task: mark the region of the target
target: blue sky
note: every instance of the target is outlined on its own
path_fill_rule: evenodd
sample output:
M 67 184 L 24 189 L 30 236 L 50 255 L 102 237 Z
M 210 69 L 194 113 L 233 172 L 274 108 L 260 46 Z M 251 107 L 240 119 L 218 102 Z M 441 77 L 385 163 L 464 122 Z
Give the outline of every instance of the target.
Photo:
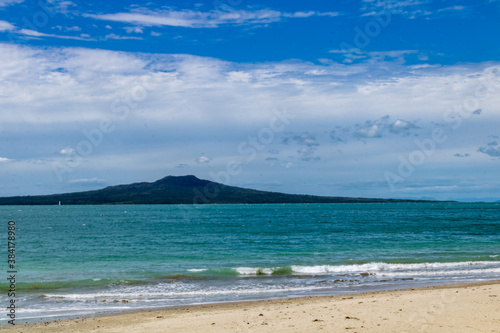
M 233 0 L 160 2 L 112 1 L 97 4 L 74 1 L 48 1 L 0 0 L 0 196 L 80 191 L 139 181 L 153 181 L 167 175 L 192 175 L 232 185 L 284 192 L 342 196 L 413 198 L 500 200 L 499 174 L 500 158 L 500 22 L 500 1 L 372 0 L 346 1 L 264 1 Z

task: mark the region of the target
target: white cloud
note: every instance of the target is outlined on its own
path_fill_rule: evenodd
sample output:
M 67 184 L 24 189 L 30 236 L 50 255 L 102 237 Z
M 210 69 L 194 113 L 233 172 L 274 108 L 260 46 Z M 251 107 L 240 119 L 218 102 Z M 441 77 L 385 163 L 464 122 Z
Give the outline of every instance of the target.
M 442 8 L 438 10 L 438 12 L 455 11 L 461 11 L 465 9 L 467 7 L 461 6 L 449 6 L 451 7 Z
M 361 9 L 365 12 L 362 16 L 370 16 L 379 14 L 383 11 L 386 11 L 394 15 L 402 15 L 408 18 L 413 19 L 420 17 L 438 17 L 444 14 L 452 14 L 455 12 L 463 12 L 467 7 L 458 5 L 439 8 L 433 0 L 406 0 L 402 1 L 398 0 L 363 0 L 364 4 Z
M 99 185 L 105 183 L 105 181 L 104 179 L 92 178 L 85 178 L 81 179 L 77 179 L 69 180 L 68 183 L 71 184 L 76 184 L 95 185 Z
M 236 71 L 232 71 L 227 74 L 228 76 L 228 80 L 231 82 L 243 82 L 248 83 L 250 80 L 251 76 L 249 73 Z
M 385 116 L 374 121 L 368 120 L 361 124 L 355 124 L 352 135 L 356 138 L 380 138 L 390 133 L 395 134 L 402 136 L 407 136 L 411 134 L 414 130 L 418 128 L 415 122 L 398 119 L 394 121 L 390 116 Z
M 486 136 L 498 133 L 500 94 L 500 63 L 464 64 L 453 66 L 407 66 L 400 62 L 376 61 L 347 65 L 325 60 L 323 64 L 295 61 L 256 63 L 235 63 L 212 58 L 175 54 L 140 54 L 79 48 L 39 48 L 0 43 L 0 103 L 2 110 L 0 117 L 6 137 L 12 137 L 12 144 L 4 147 L 2 153 L 14 161 L 2 165 L 11 171 L 32 169 L 35 161 L 46 161 L 35 165 L 41 178 L 52 175 L 51 161 L 66 163 L 70 157 L 76 164 L 79 146 L 91 144 L 92 150 L 70 174 L 70 179 L 106 179 L 109 183 L 124 182 L 115 171 L 124 169 L 138 181 L 146 175 L 153 180 L 170 173 L 187 170 L 208 179 L 207 170 L 223 171 L 230 160 L 241 162 L 241 181 L 261 177 L 262 170 L 269 170 L 278 180 L 296 179 L 305 168 L 311 167 L 315 177 L 329 175 L 340 182 L 354 181 L 361 173 L 365 178 L 379 179 L 385 170 L 397 170 L 398 156 L 417 148 L 413 140 L 429 138 L 435 126 L 446 129 L 449 138 L 441 148 L 447 151 L 429 157 L 425 168 L 433 168 L 445 174 L 457 163 L 456 153 L 472 155 L 459 160 L 489 169 L 484 163 L 498 163 L 499 158 L 492 158 L 499 146 L 487 145 L 498 140 Z M 459 129 L 452 130 L 455 120 L 444 121 L 445 113 L 476 93 L 486 93 L 483 82 L 490 82 L 491 94 L 469 113 L 465 112 Z M 286 124 L 275 120 L 274 110 L 282 110 L 285 105 L 293 116 Z M 102 121 L 111 121 L 115 131 L 96 134 Z M 14 135 L 28 132 L 34 147 Z M 250 164 L 252 137 L 258 148 Z M 497 171 L 493 167 L 483 175 L 491 176 Z M 284 136 L 291 138 L 288 145 L 282 144 Z M 280 130 L 269 133 L 271 128 Z
M 76 151 L 72 148 L 68 147 L 67 148 L 63 148 L 59 153 L 62 155 L 70 155 L 74 153 Z
M 200 164 L 204 164 L 209 163 L 212 159 L 205 156 L 202 156 L 195 160 L 196 163 Z
M 6 21 L 0 20 L 0 32 L 3 31 L 11 31 L 16 29 L 16 27 L 10 23 Z
M 53 28 L 53 29 L 57 29 L 61 31 L 80 31 L 82 30 L 81 27 L 77 26 L 67 27 L 60 26 L 56 26 L 54 27 Z
M 12 161 L 11 159 L 3 157 L 0 157 L 0 163 L 2 163 Z
M 15 33 L 35 38 L 44 37 L 56 38 L 61 39 L 69 39 L 87 41 L 91 40 L 93 39 L 76 36 L 68 36 L 62 35 L 48 34 L 33 30 L 27 29 L 20 29 L 22 30 L 15 31 Z
M 324 16 L 333 17 L 340 16 L 340 13 L 336 12 L 320 12 L 312 11 L 309 11 L 305 12 L 286 13 L 282 13 L 283 17 L 302 18 L 306 18 L 314 16 Z
M 104 37 L 104 40 L 112 39 L 119 40 L 141 40 L 144 38 L 132 36 L 122 36 L 112 33 L 114 34 L 109 34 Z
M 333 12 L 319 12 L 311 11 L 305 12 L 285 13 L 278 11 L 269 9 L 253 10 L 238 10 L 222 11 L 218 10 L 206 12 L 187 10 L 178 11 L 172 10 L 153 11 L 146 9 L 137 9 L 134 12 L 96 15 L 92 14 L 85 14 L 84 16 L 100 20 L 104 20 L 113 21 L 145 26 L 167 26 L 197 28 L 214 28 L 223 25 L 264 24 L 280 21 L 283 18 L 305 18 L 313 16 L 337 16 L 340 14 Z
M 21 3 L 25 1 L 23 0 L 0 0 L 0 7 L 6 7 L 11 5 Z
M 377 51 L 367 52 L 357 48 L 353 49 L 334 49 L 329 51 L 329 53 L 342 55 L 343 59 L 343 62 L 350 64 L 356 62 L 368 62 L 366 61 L 374 62 L 389 61 L 391 62 L 398 61 L 402 63 L 406 62 L 406 57 L 411 54 L 416 54 L 422 61 L 428 57 L 425 53 L 421 53 L 416 50 L 404 50 L 382 51 Z
M 488 67 L 495 68 L 495 64 L 481 65 L 415 68 L 389 62 L 349 65 L 338 64 L 318 65 L 302 62 L 285 62 L 258 64 L 237 64 L 210 58 L 181 55 L 135 55 L 130 53 L 81 49 L 40 49 L 0 44 L 0 79 L 8 84 L 0 86 L 0 103 L 6 107 L 17 105 L 19 112 L 15 114 L 5 112 L 0 115 L 0 120 L 45 123 L 60 123 L 98 120 L 105 116 L 117 117 L 110 111 L 114 99 L 123 97 L 142 82 L 155 79 L 158 89 L 150 92 L 141 107 L 140 118 L 165 121 L 175 113 L 175 122 L 190 119 L 205 119 L 235 121 L 244 114 L 247 122 L 261 121 L 268 117 L 268 111 L 286 103 L 292 105 L 312 119 L 337 116 L 337 120 L 350 118 L 346 125 L 390 115 L 395 120 L 411 121 L 415 118 L 440 120 L 445 109 L 470 94 L 486 75 Z M 493 116 L 487 110 L 495 106 L 496 96 L 485 102 L 481 116 Z M 369 110 L 371 116 L 364 114 L 362 110 Z
M 313 11 L 309 11 L 307 12 L 298 12 L 292 13 L 290 14 L 286 13 L 282 16 L 288 17 L 301 18 L 305 18 L 310 17 L 315 15 L 315 12 Z
M 143 28 L 139 27 L 127 27 L 123 28 L 125 29 L 127 33 L 137 33 L 142 34 L 143 32 Z

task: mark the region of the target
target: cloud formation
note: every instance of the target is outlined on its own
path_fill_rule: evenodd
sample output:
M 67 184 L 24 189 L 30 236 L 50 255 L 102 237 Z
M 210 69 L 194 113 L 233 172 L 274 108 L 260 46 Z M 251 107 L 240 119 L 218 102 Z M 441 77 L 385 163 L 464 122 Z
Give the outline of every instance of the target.
M 416 135 L 416 131 L 420 127 L 416 125 L 417 121 L 413 120 L 412 121 L 399 119 L 393 119 L 390 115 L 386 115 L 376 120 L 367 120 L 361 123 L 355 124 L 349 127 L 342 127 L 338 126 L 329 133 L 332 142 L 337 143 L 345 143 L 351 140 L 362 140 L 374 138 L 381 138 L 390 135 L 395 135 L 405 137 L 412 135 Z
M 466 10 L 465 6 L 458 5 L 450 6 L 443 6 L 432 0 L 407 0 L 403 1 L 397 0 L 363 0 L 363 6 L 361 7 L 364 12 L 363 16 L 366 16 L 378 14 L 384 10 L 396 15 L 402 15 L 410 19 L 414 19 L 420 17 L 434 17 L 442 15 L 448 15 Z
M 38 31 L 27 29 L 22 29 L 20 30 L 15 30 L 14 33 L 21 35 L 27 36 L 29 38 L 52 37 L 51 38 L 65 39 L 74 40 L 87 41 L 94 40 L 88 37 L 60 35 L 43 33 Z
M 84 14 L 84 16 L 100 20 L 120 22 L 143 26 L 165 26 L 195 28 L 214 28 L 225 25 L 267 24 L 277 22 L 285 18 L 305 18 L 313 16 L 338 16 L 339 14 L 335 12 L 319 12 L 311 11 L 303 12 L 287 13 L 269 9 L 253 10 L 230 10 L 226 11 L 216 10 L 208 12 L 195 11 L 191 10 L 158 10 L 154 11 L 143 8 L 138 8 L 131 12 L 125 12 L 110 14 Z
M 209 163 L 212 159 L 205 156 L 202 156 L 195 160 L 196 163 L 200 164 L 204 164 Z
M 477 151 L 487 155 L 491 157 L 500 157 L 500 147 L 497 141 L 494 141 L 487 143 L 487 145 L 479 148 Z
M 393 62 L 395 61 L 403 64 L 406 63 L 408 56 L 412 55 L 416 55 L 420 58 L 425 58 L 426 56 L 425 52 L 420 52 L 416 50 L 381 51 L 373 51 L 369 52 L 358 48 L 353 48 L 351 49 L 333 49 L 328 52 L 332 54 L 341 56 L 344 63 L 370 62 L 390 61 Z
M 102 185 L 106 183 L 106 182 L 104 179 L 92 178 L 89 179 L 73 179 L 68 181 L 68 183 L 72 184 L 89 185 L 89 186 L 96 185 Z
M 12 5 L 24 2 L 24 0 L 0 0 L 0 8 L 2 7 L 6 7 Z
M 289 135 L 284 137 L 283 143 L 288 144 L 292 143 L 296 144 L 299 148 L 297 151 L 299 159 L 303 161 L 316 161 L 320 160 L 320 157 L 315 155 L 316 150 L 318 149 L 319 143 L 316 139 L 315 135 L 305 132 L 307 133 L 302 133 Z
M 386 170 L 397 170 L 400 157 L 418 148 L 414 140 L 427 141 L 436 126 L 446 131 L 447 141 L 434 150 L 443 149 L 443 153 L 426 158 L 427 168 L 435 169 L 435 175 L 446 177 L 456 161 L 455 153 L 481 147 L 480 153 L 496 156 L 498 148 L 493 143 L 496 139 L 481 142 L 477 132 L 491 135 L 498 132 L 500 89 L 500 63 L 449 66 L 417 67 L 396 63 L 361 63 L 350 65 L 333 62 L 318 64 L 300 61 L 289 61 L 258 63 L 236 63 L 212 58 L 178 54 L 146 54 L 76 48 L 42 48 L 5 44 L 0 44 L 0 104 L 5 112 L 0 113 L 0 125 L 5 137 L 3 156 L 11 161 L 2 164 L 5 173 L 22 172 L 32 178 L 25 181 L 55 178 L 52 165 L 56 162 L 69 167 L 58 189 L 46 188 L 49 194 L 73 189 L 68 181 L 76 179 L 105 179 L 108 184 L 139 180 L 152 181 L 168 174 L 191 174 L 210 179 L 209 172 L 225 172 L 229 161 L 243 161 L 241 174 L 231 179 L 234 186 L 262 176 L 262 169 L 269 173 L 268 177 L 286 184 L 288 179 L 299 179 L 304 170 L 310 170 L 317 184 L 323 184 L 319 178 L 326 176 L 339 183 L 382 179 Z M 474 108 L 455 108 L 456 104 L 479 92 L 484 96 Z M 277 122 L 275 111 L 286 107 L 295 118 Z M 404 186 L 425 182 L 417 170 Z M 395 196 L 385 187 L 379 191 L 386 196 Z M 472 161 L 482 154 L 474 154 L 463 162 Z M 491 173 L 485 172 L 484 177 L 497 172 L 493 164 Z M 478 107 L 482 110 L 481 116 L 473 116 Z M 332 190 L 325 183 L 323 194 Z M 125 180 L 116 169 L 130 177 Z M 298 186 L 295 191 L 304 193 Z
M 419 128 L 414 122 L 399 119 L 392 121 L 388 115 L 383 117 L 374 121 L 367 121 L 362 124 L 356 124 L 353 136 L 357 138 L 380 138 L 386 134 L 389 133 L 395 134 L 403 136 L 407 136 L 411 134 L 412 130 Z
M 0 20 L 0 32 L 6 31 L 10 31 L 15 29 L 15 26 L 8 22 L 3 20 Z

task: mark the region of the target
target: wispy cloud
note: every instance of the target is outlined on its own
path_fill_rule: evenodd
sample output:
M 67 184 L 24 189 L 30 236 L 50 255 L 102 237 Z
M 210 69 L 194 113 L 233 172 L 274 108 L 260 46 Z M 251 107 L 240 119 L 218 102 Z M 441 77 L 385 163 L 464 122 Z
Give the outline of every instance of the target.
M 27 29 L 23 29 L 14 31 L 16 33 L 22 35 L 27 36 L 27 38 L 40 38 L 45 37 L 62 39 L 73 40 L 89 41 L 94 39 L 92 39 L 88 37 L 76 36 L 72 36 L 60 35 L 43 33 L 38 31 Z
M 74 153 L 76 151 L 73 148 L 67 147 L 68 148 L 64 148 L 60 150 L 59 154 L 64 155 L 70 155 Z
M 391 133 L 403 136 L 408 136 L 413 130 L 419 127 L 413 122 L 399 119 L 392 121 L 389 116 L 385 116 L 381 118 L 374 121 L 367 121 L 364 123 L 355 125 L 354 137 L 361 138 L 380 138 L 387 133 Z
M 104 179 L 92 178 L 85 178 L 81 179 L 77 179 L 69 180 L 68 183 L 70 184 L 74 184 L 93 185 L 100 185 L 105 183 L 105 181 Z
M 0 32 L 3 31 L 8 31 L 15 30 L 16 28 L 15 26 L 10 23 L 6 21 L 0 20 Z
M 200 156 L 199 158 L 194 161 L 199 164 L 204 164 L 209 163 L 212 159 L 205 156 Z
M 58 30 L 67 32 L 68 31 L 81 31 L 82 29 L 82 28 L 78 26 L 64 27 L 59 25 L 52 28 L 54 29 L 58 29 Z
M 334 49 L 329 51 L 329 53 L 336 54 L 342 56 L 342 62 L 347 63 L 351 63 L 363 61 L 369 61 L 374 62 L 387 61 L 405 63 L 408 55 L 418 54 L 420 59 L 426 55 L 416 50 L 401 50 L 383 51 L 379 51 L 367 52 L 357 48 L 352 49 Z
M 494 137 L 483 140 L 476 134 L 492 135 L 497 133 L 500 80 L 500 63 L 495 63 L 415 68 L 398 62 L 378 62 L 347 65 L 338 63 L 318 64 L 302 61 L 239 63 L 204 57 L 174 54 L 146 54 L 77 48 L 41 48 L 0 43 L 0 81 L 9 83 L 0 86 L 0 103 L 5 111 L 0 114 L 6 137 L 17 143 L 3 147 L 2 156 L 13 160 L 1 166 L 9 172 L 24 170 L 41 178 L 51 174 L 51 160 L 76 165 L 81 142 L 100 142 L 69 177 L 81 179 L 104 178 L 111 184 L 123 180 L 115 170 L 124 169 L 137 180 L 147 175 L 153 179 L 172 171 L 195 174 L 206 178 L 209 171 L 225 170 L 229 160 L 244 161 L 255 156 L 252 163 L 245 165 L 245 178 L 258 177 L 267 166 L 278 179 L 286 181 L 286 177 L 299 177 L 308 166 L 317 179 L 325 176 L 322 169 L 338 182 L 354 181 L 361 172 L 366 179 L 380 179 L 384 171 L 398 166 L 398 156 L 416 148 L 415 141 L 427 139 L 449 108 L 475 92 L 488 93 L 481 82 L 492 82 L 489 98 L 480 101 L 481 114 L 464 119 L 460 132 L 451 130 L 454 121 L 439 126 L 445 129 L 449 138 L 435 157 L 439 163 L 429 158 L 429 167 L 437 169 L 436 174 L 447 174 L 457 161 L 495 164 L 500 160 L 483 154 L 495 155 Z M 296 115 L 287 125 L 274 119 L 273 109 L 281 109 L 284 104 L 290 107 L 289 113 Z M 274 133 L 272 143 L 264 146 L 259 140 L 260 129 L 270 127 L 283 129 Z M 117 130 L 111 133 L 102 133 L 102 139 L 95 135 L 102 121 L 111 121 Z M 26 144 L 22 136 L 28 129 L 34 145 Z M 454 153 L 470 153 L 471 157 L 458 159 Z M 129 118 L 122 117 L 124 108 Z M 289 144 L 282 144 L 284 135 Z M 484 175 L 492 176 L 496 169 Z
M 465 6 L 461 6 L 457 5 L 456 6 L 452 6 L 438 9 L 437 12 L 441 12 L 456 11 L 462 11 L 467 8 Z
M 137 9 L 131 12 L 125 12 L 110 14 L 84 14 L 84 16 L 100 20 L 114 21 L 119 22 L 147 26 L 166 26 L 196 28 L 215 28 L 224 25 L 266 24 L 280 21 L 284 18 L 305 18 L 313 16 L 338 16 L 339 14 L 335 12 L 319 12 L 313 11 L 303 12 L 287 13 L 269 9 L 253 10 L 240 10 L 222 11 L 218 10 L 207 12 L 188 10 L 177 11 L 172 9 L 168 10 L 164 10 L 152 11 L 148 9 Z
M 404 137 L 417 134 L 414 132 L 420 127 L 416 125 L 416 121 L 411 121 L 399 119 L 394 119 L 387 115 L 375 120 L 368 120 L 364 122 L 355 124 L 349 127 L 342 127 L 338 126 L 330 132 L 330 137 L 333 143 L 346 143 L 349 141 L 354 139 L 359 140 L 364 140 L 374 138 L 382 138 L 388 135 L 394 135 Z
M 11 5 L 21 3 L 25 1 L 23 0 L 0 0 L 0 7 L 6 7 Z
M 119 35 L 112 33 L 114 34 L 109 34 L 104 37 L 105 40 L 111 39 L 120 40 L 141 40 L 144 38 L 132 36 L 123 36 Z
M 300 134 L 295 134 L 287 136 L 283 139 L 284 144 L 294 143 L 300 147 L 297 151 L 300 160 L 305 161 L 316 161 L 320 160 L 320 157 L 315 155 L 315 153 L 319 147 L 319 143 L 314 135 L 309 133 L 298 133 Z
M 79 36 L 72 36 L 52 34 L 44 33 L 39 31 L 28 29 L 19 29 L 14 25 L 9 22 L 0 19 L 0 32 L 9 31 L 10 33 L 22 36 L 26 36 L 23 38 L 31 39 L 50 38 L 54 38 L 72 40 L 80 40 L 84 41 L 93 40 L 87 36 L 89 35 L 82 34 Z M 82 29 L 77 26 L 66 28 L 59 26 L 55 27 L 56 28 L 63 31 L 79 31 Z
M 123 28 L 125 29 L 127 33 L 138 33 L 142 34 L 143 32 L 143 28 L 139 27 L 135 26 L 137 27 L 127 27 Z
M 433 17 L 442 16 L 446 14 L 452 14 L 456 12 L 463 12 L 467 7 L 458 5 L 445 7 L 440 7 L 431 0 L 406 0 L 402 1 L 398 0 L 363 0 L 363 5 L 360 9 L 365 13 L 361 16 L 367 16 L 379 14 L 380 12 L 384 10 L 396 15 L 402 15 L 408 18 L 413 19 L 420 17 Z
M 486 146 L 480 147 L 477 151 L 490 156 L 493 157 L 500 157 L 500 147 L 497 141 L 494 141 L 487 143 Z

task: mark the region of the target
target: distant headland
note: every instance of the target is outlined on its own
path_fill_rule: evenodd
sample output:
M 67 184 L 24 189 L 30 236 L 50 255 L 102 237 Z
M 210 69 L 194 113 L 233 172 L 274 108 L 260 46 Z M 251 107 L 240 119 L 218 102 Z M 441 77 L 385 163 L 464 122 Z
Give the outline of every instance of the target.
M 56 205 L 60 203 L 64 205 L 89 205 L 112 204 L 253 204 L 276 203 L 373 203 L 406 202 L 432 202 L 432 200 L 379 199 L 369 198 L 338 197 L 288 194 L 235 187 L 197 178 L 191 174 L 186 176 L 168 176 L 154 182 L 143 182 L 124 185 L 111 186 L 98 190 L 71 193 L 47 195 L 4 197 L 0 198 L 0 205 Z

